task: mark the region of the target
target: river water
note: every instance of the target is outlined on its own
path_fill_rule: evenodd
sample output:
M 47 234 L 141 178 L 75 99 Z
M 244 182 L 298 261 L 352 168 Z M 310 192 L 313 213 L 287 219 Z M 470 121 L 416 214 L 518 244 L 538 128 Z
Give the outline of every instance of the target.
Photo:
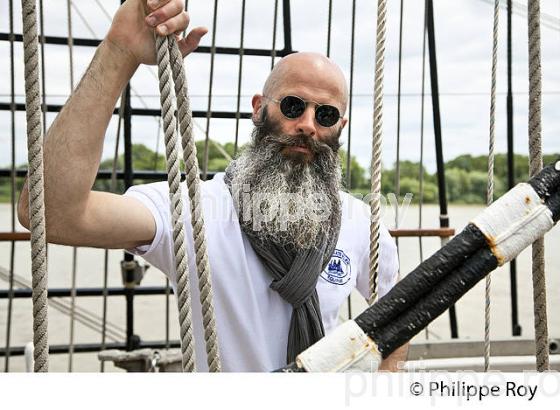
M 496 339 L 511 339 L 511 309 L 509 268 L 505 266 L 496 270 L 492 275 L 491 338 Z M 560 306 L 560 254 L 556 254 L 560 240 L 560 228 L 556 227 L 545 237 L 546 253 L 549 337 L 560 337 L 560 316 L 555 315 Z M 135 312 L 134 331 L 145 341 L 165 339 L 165 296 L 138 296 L 135 300 Z M 484 281 L 481 281 L 456 304 L 460 340 L 482 340 L 484 332 Z M 518 258 L 518 293 L 519 321 L 522 328 L 522 338 L 530 338 L 534 335 L 530 249 L 526 249 Z M 102 287 L 105 250 L 86 248 L 80 248 L 77 252 L 77 287 Z M 72 248 L 49 244 L 49 286 L 55 288 L 70 287 L 72 274 Z M 32 340 L 32 308 L 30 299 L 14 299 L 10 345 L 19 346 Z M 49 311 L 49 344 L 66 344 L 69 340 L 69 317 L 50 306 Z M 419 238 L 401 238 L 398 242 L 402 276 L 411 271 L 420 261 Z M 482 210 L 481 206 L 452 205 L 449 209 L 450 224 L 457 232 Z M 108 298 L 108 320 L 117 333 L 125 330 L 125 298 L 116 296 Z M 28 242 L 18 242 L 15 248 L 15 274 L 30 282 L 30 252 Z M 450 340 L 449 319 L 448 314 L 444 313 L 429 326 L 428 337 L 432 340 Z M 109 262 L 109 286 L 122 286 L 120 268 L 123 252 L 112 250 L 108 252 Z M 75 354 L 73 371 L 99 371 L 99 362 L 96 354 Z M 92 330 L 77 322 L 75 326 L 75 343 L 95 343 L 101 340 L 100 332 Z M 418 228 L 418 205 L 399 210 L 400 224 L 402 228 Z M 90 312 L 100 318 L 102 314 L 102 297 L 84 297 L 77 300 L 77 306 Z M 438 228 L 438 209 L 436 205 L 423 206 L 423 226 L 427 228 Z M 154 268 L 149 268 L 141 286 L 162 286 L 166 283 L 163 274 Z M 7 319 L 7 299 L 0 301 L 0 346 L 4 347 L 6 343 Z M 68 371 L 68 355 L 50 355 L 50 371 Z M 9 204 L 0 204 L 0 232 L 10 231 L 11 212 Z M 9 270 L 10 263 L 11 243 L 0 242 L 0 270 Z M 170 337 L 178 340 L 178 324 L 174 296 L 170 300 Z M 424 259 L 440 248 L 440 240 L 436 238 L 426 238 L 422 240 Z M 366 307 L 365 302 L 357 295 L 352 296 L 352 312 L 354 317 Z M 23 357 L 11 357 L 10 362 L 10 371 L 22 371 L 24 367 Z M 394 227 L 394 212 L 386 208 L 383 216 L 386 226 Z M 424 342 L 427 334 L 423 331 L 412 342 Z M 8 289 L 8 282 L 0 277 L 0 289 Z M 347 306 L 341 308 L 341 317 L 347 316 Z M 106 371 L 116 371 L 112 365 L 106 365 Z

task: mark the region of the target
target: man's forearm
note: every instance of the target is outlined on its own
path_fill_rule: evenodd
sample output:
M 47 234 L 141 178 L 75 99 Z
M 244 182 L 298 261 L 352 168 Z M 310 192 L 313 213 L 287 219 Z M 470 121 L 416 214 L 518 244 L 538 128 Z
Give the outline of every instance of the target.
M 44 148 L 45 190 L 46 216 L 54 229 L 53 222 L 70 218 L 84 206 L 95 179 L 101 157 L 105 133 L 116 103 L 122 90 L 133 74 L 137 66 L 131 55 L 105 40 L 99 46 L 91 63 L 75 91 L 72 94 L 50 128 L 45 139 Z M 21 198 L 26 200 L 25 193 Z

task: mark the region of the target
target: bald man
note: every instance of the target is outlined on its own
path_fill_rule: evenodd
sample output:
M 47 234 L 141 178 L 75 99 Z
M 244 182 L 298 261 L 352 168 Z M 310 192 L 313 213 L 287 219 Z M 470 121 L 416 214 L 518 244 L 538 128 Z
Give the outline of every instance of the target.
M 270 371 L 281 367 L 336 326 L 340 309 L 354 287 L 368 297 L 369 209 L 364 203 L 341 191 L 341 172 L 338 154 L 340 134 L 348 119 L 343 118 L 349 96 L 345 79 L 339 67 L 321 54 L 299 53 L 283 58 L 275 67 L 264 85 L 263 92 L 252 98 L 254 128 L 250 143 L 223 173 L 202 184 L 201 193 L 213 286 L 216 318 L 222 366 L 225 371 Z M 50 128 L 45 141 L 45 195 L 48 242 L 66 245 L 124 249 L 141 256 L 168 276 L 175 290 L 176 282 L 168 188 L 165 182 L 135 186 L 122 195 L 92 191 L 101 156 L 105 133 L 119 95 L 140 64 L 155 64 L 153 32 L 159 35 L 181 32 L 187 28 L 189 20 L 181 0 L 129 0 L 117 11 L 110 29 L 78 86 Z M 191 280 L 193 320 L 197 369 L 207 370 L 192 239 L 188 239 L 187 248 Z M 380 248 L 379 296 L 384 295 L 397 280 L 398 268 L 395 245 L 383 227 Z M 177 41 L 184 56 L 195 50 L 207 29 L 196 27 Z M 26 186 L 19 200 L 18 215 L 22 225 L 29 227 Z M 396 370 L 398 361 L 404 359 L 406 349 L 400 349 L 382 363 L 381 369 Z M 190 213 L 185 211 L 186 238 L 191 238 Z

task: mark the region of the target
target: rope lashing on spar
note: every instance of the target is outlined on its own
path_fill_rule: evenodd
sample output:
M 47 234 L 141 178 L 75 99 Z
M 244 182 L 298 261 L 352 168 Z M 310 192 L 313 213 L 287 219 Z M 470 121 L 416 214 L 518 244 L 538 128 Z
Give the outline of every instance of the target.
M 192 133 L 192 116 L 186 88 L 186 79 L 181 54 L 174 36 L 162 37 L 156 35 L 156 45 L 159 82 L 166 150 L 167 167 L 173 234 L 174 251 L 176 267 L 179 316 L 183 371 L 195 371 L 195 359 L 188 263 L 185 245 L 185 234 L 181 196 L 180 173 L 176 127 L 176 121 L 173 110 L 173 101 L 176 94 L 180 130 L 182 138 L 183 153 L 186 169 L 186 177 L 191 207 L 191 219 L 200 292 L 200 299 L 203 310 L 203 322 L 209 370 L 215 372 L 221 369 L 213 302 L 213 298 L 202 211 L 200 203 L 199 170 L 196 158 L 196 150 Z
M 400 346 L 407 342 L 447 309 L 491 271 L 515 258 L 520 252 L 551 229 L 560 218 L 560 160 L 548 166 L 526 183 L 519 184 L 497 200 L 468 224 L 466 228 L 438 251 L 407 275 L 376 303 L 367 309 L 353 321 L 348 321 L 298 356 L 295 362 L 280 370 L 289 372 L 340 371 L 352 370 L 375 371 L 382 358 L 386 358 Z
M 48 285 L 46 244 L 43 163 L 43 145 L 42 122 L 39 73 L 39 62 L 36 5 L 34 0 L 22 0 L 23 36 L 25 76 L 26 111 L 28 151 L 29 222 L 30 221 L 32 265 L 33 338 L 34 350 L 34 372 L 48 372 L 48 301 L 47 297 Z

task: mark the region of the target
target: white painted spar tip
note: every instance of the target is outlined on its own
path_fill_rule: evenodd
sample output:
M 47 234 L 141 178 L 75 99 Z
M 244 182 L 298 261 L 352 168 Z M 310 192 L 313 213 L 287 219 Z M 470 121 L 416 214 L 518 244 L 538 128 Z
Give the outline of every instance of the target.
M 554 226 L 551 211 L 530 185 L 526 183 L 520 183 L 501 197 L 472 221 L 484 235 L 490 249 L 497 259 L 500 266 L 516 257 L 520 252 L 546 233 Z
M 374 341 L 366 335 L 362 329 L 351 319 L 338 327 L 322 339 L 296 357 L 296 363 L 300 368 L 304 368 L 308 372 L 376 372 L 382 359 L 382 358 Z

